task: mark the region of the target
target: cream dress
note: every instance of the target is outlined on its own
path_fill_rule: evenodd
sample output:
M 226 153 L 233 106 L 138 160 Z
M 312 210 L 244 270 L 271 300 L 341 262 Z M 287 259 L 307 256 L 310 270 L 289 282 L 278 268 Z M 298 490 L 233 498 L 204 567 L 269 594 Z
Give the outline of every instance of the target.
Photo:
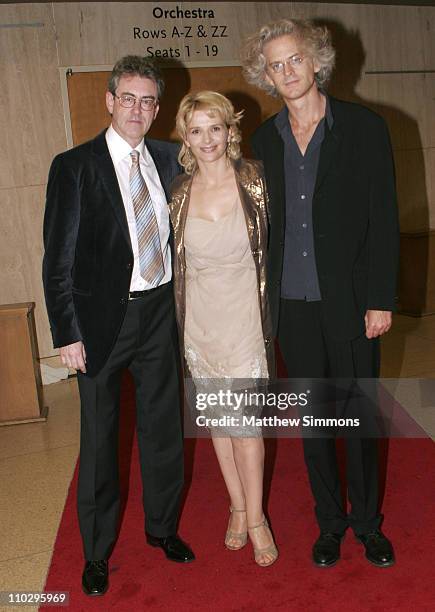
M 186 361 L 198 391 L 215 391 L 222 388 L 235 390 L 254 386 L 268 377 L 268 372 L 261 321 L 256 271 L 249 240 L 244 213 L 238 196 L 230 212 L 216 221 L 187 216 L 184 234 L 186 269 L 186 311 L 184 341 Z M 238 430 L 232 427 L 225 435 L 259 435 L 258 431 L 246 432 L 245 427 Z M 214 416 L 218 415 L 219 409 L 214 409 Z

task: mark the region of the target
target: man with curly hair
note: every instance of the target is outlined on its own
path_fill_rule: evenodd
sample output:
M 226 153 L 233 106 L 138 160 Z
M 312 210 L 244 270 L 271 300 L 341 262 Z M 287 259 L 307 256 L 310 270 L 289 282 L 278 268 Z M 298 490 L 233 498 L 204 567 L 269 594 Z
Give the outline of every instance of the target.
M 260 125 L 252 137 L 254 154 L 263 161 L 270 198 L 269 294 L 273 324 L 289 377 L 303 379 L 338 378 L 350 380 L 379 377 L 379 337 L 390 329 L 395 302 L 399 236 L 393 160 L 387 127 L 381 117 L 363 106 L 337 100 L 323 90 L 333 69 L 335 56 L 328 30 L 309 21 L 283 19 L 266 25 L 246 41 L 244 48 L 244 71 L 247 81 L 284 100 L 283 110 Z M 395 563 L 392 544 L 380 530 L 381 516 L 379 512 L 377 439 L 348 437 L 346 441 L 348 494 L 352 509 L 347 515 L 343 502 L 334 438 L 304 437 L 304 451 L 320 532 L 312 551 L 314 563 L 320 567 L 330 567 L 340 559 L 340 544 L 348 525 L 364 546 L 367 559 L 377 566 L 386 567 Z

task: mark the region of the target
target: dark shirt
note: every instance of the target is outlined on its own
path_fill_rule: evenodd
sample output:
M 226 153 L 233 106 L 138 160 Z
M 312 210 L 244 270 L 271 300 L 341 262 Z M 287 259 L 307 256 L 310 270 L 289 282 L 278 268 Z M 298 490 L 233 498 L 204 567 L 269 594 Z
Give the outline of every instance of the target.
M 281 297 L 288 299 L 298 299 L 310 301 L 321 300 L 321 296 L 315 259 L 312 217 L 312 203 L 317 174 L 321 145 L 324 139 L 325 125 L 325 117 L 330 130 L 333 123 L 333 119 L 328 96 L 326 96 L 325 116 L 318 124 L 303 156 L 291 129 L 287 107 L 283 108 L 275 119 L 275 124 L 284 142 L 284 159 L 286 204 L 286 220 L 282 278 L 281 287 Z

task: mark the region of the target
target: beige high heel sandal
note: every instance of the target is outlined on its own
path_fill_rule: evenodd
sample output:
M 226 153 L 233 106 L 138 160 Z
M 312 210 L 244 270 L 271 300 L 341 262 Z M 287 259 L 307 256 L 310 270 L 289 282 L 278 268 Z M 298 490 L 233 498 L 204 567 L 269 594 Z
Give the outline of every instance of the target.
M 270 535 L 272 539 L 272 544 L 264 548 L 256 548 L 253 543 L 254 557 L 257 564 L 262 567 L 267 567 L 273 564 L 277 559 L 279 555 L 278 550 L 274 542 L 272 534 L 267 521 L 265 517 L 263 517 L 263 521 L 257 525 L 250 527 L 248 525 L 248 531 L 257 529 L 264 526 L 268 530 Z M 266 562 L 259 562 L 260 557 L 265 554 L 269 554 L 273 557 L 270 561 Z
M 231 521 L 231 514 L 234 512 L 246 512 L 246 510 L 241 510 L 230 507 L 230 516 L 227 530 L 225 538 L 225 545 L 227 549 L 232 550 L 239 550 L 243 548 L 247 542 L 247 535 L 248 537 L 247 531 L 242 533 L 238 533 L 231 530 L 229 526 Z M 239 543 L 236 545 L 232 545 L 228 543 L 232 540 L 235 540 Z

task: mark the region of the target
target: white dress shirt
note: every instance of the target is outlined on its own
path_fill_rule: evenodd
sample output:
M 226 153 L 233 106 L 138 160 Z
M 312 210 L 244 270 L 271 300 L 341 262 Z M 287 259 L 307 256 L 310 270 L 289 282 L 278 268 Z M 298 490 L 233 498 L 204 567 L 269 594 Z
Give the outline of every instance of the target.
M 114 129 L 111 125 L 106 132 L 106 140 L 117 177 L 125 209 L 134 258 L 134 262 L 130 287 L 130 291 L 140 291 L 152 288 L 140 275 L 138 243 L 134 209 L 130 191 L 130 172 L 132 161 L 130 154 L 133 149 Z M 167 201 L 153 160 L 143 140 L 135 148 L 139 153 L 140 170 L 148 188 L 154 209 L 158 226 L 165 273 L 160 285 L 170 282 L 172 276 L 171 263 L 171 253 L 169 243 L 170 228 Z

